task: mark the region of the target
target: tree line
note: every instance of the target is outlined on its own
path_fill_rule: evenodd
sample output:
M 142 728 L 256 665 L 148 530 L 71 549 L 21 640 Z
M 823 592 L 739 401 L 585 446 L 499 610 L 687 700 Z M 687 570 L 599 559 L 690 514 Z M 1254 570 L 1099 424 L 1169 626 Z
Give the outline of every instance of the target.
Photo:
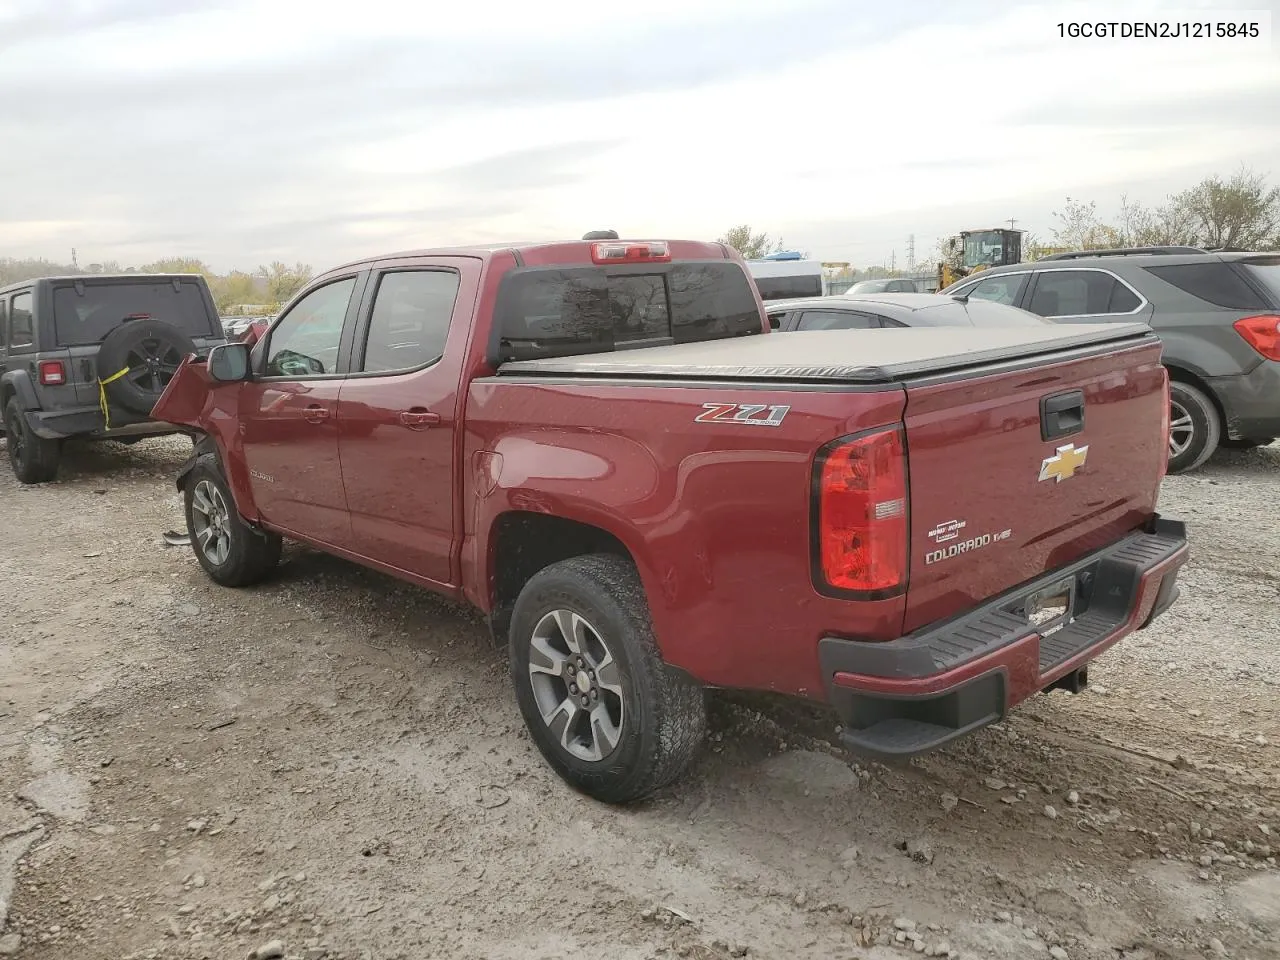
M 0 258 L 0 285 L 48 276 L 57 276 L 147 273 L 195 273 L 205 277 L 220 314 L 225 315 L 237 311 L 250 314 L 275 312 L 307 283 L 314 276 L 310 265 L 297 263 L 292 266 L 276 261 L 251 271 L 234 270 L 225 274 L 218 274 L 200 259 L 171 257 L 135 267 L 123 267 L 117 262 L 94 263 L 83 267 L 73 264 L 61 264 L 43 259 Z
M 1063 210 L 1056 212 L 1055 244 L 1078 250 L 1124 247 L 1185 245 L 1213 250 L 1280 251 L 1280 187 L 1270 185 L 1266 176 L 1246 168 L 1227 179 L 1215 174 L 1192 187 L 1168 197 L 1163 204 L 1151 208 L 1121 196 L 1119 214 L 1109 222 L 1098 215 L 1096 202 L 1068 201 Z
M 1164 203 L 1153 207 L 1130 201 L 1122 194 L 1117 216 L 1108 220 L 1098 213 L 1097 201 L 1070 200 L 1053 215 L 1055 221 L 1049 244 L 1031 232 L 1023 237 L 1023 259 L 1032 261 L 1050 252 L 1150 246 L 1189 246 L 1212 250 L 1280 251 L 1280 187 L 1270 185 L 1267 176 L 1245 167 L 1231 177 L 1211 175 L 1192 187 L 1167 197 Z M 783 243 L 743 223 L 728 230 L 717 240 L 734 248 L 746 259 L 758 258 L 783 250 Z M 905 271 L 874 267 L 848 269 L 841 274 L 857 278 L 902 275 Z M 941 261 L 955 256 L 945 237 L 938 242 L 936 256 Z M 921 264 L 926 272 L 934 268 L 932 264 Z

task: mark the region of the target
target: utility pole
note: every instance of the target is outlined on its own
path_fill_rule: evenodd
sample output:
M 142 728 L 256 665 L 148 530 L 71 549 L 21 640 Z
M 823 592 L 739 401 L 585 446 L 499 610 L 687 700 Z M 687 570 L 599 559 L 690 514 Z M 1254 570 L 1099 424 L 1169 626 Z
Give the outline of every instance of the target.
M 889 268 L 891 272 L 896 271 L 896 248 L 891 254 L 890 264 Z
M 907 245 L 907 266 L 908 272 L 914 273 L 916 268 L 915 253 L 915 241 L 914 234 L 908 236 Z
M 78 268 L 77 254 L 75 248 L 72 248 L 71 253 L 71 260 L 73 268 Z
M 1016 220 L 1012 218 L 1011 218 L 1009 221 L 1011 230 L 1015 228 Z

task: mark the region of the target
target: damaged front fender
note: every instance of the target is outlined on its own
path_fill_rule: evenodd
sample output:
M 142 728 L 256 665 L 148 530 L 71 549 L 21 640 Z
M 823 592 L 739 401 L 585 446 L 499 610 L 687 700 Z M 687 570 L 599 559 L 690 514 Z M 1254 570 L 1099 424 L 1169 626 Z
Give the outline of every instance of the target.
M 206 409 L 214 382 L 209 376 L 205 360 L 193 354 L 188 356 L 181 364 L 152 410 L 153 419 L 193 429 L 204 431 Z

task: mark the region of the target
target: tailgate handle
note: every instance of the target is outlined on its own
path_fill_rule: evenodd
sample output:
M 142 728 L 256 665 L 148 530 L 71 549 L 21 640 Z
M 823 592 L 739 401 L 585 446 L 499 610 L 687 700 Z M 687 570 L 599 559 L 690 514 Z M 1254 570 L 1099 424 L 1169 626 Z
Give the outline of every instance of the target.
M 1042 440 L 1054 440 L 1080 432 L 1084 426 L 1084 397 L 1082 389 L 1043 397 L 1040 402 L 1040 416 Z

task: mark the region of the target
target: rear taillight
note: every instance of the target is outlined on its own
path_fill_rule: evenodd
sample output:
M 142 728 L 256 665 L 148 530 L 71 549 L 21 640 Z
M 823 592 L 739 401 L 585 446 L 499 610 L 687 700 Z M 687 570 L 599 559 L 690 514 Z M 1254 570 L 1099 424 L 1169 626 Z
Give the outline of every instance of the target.
M 40 361 L 38 365 L 38 375 L 39 383 L 44 386 L 58 386 L 65 385 L 67 381 L 66 369 L 62 361 Z
M 908 532 L 906 455 L 901 429 L 894 428 L 836 441 L 819 453 L 814 476 L 814 574 L 820 588 L 830 591 L 876 597 L 891 596 L 905 589 L 908 571 Z
M 663 241 L 605 241 L 592 244 L 592 261 L 598 264 L 627 263 L 669 262 L 671 257 L 667 243 Z
M 1235 322 L 1233 326 L 1239 335 L 1248 342 L 1253 349 L 1269 360 L 1280 361 L 1280 316 L 1272 315 L 1261 315 L 1241 319 Z

